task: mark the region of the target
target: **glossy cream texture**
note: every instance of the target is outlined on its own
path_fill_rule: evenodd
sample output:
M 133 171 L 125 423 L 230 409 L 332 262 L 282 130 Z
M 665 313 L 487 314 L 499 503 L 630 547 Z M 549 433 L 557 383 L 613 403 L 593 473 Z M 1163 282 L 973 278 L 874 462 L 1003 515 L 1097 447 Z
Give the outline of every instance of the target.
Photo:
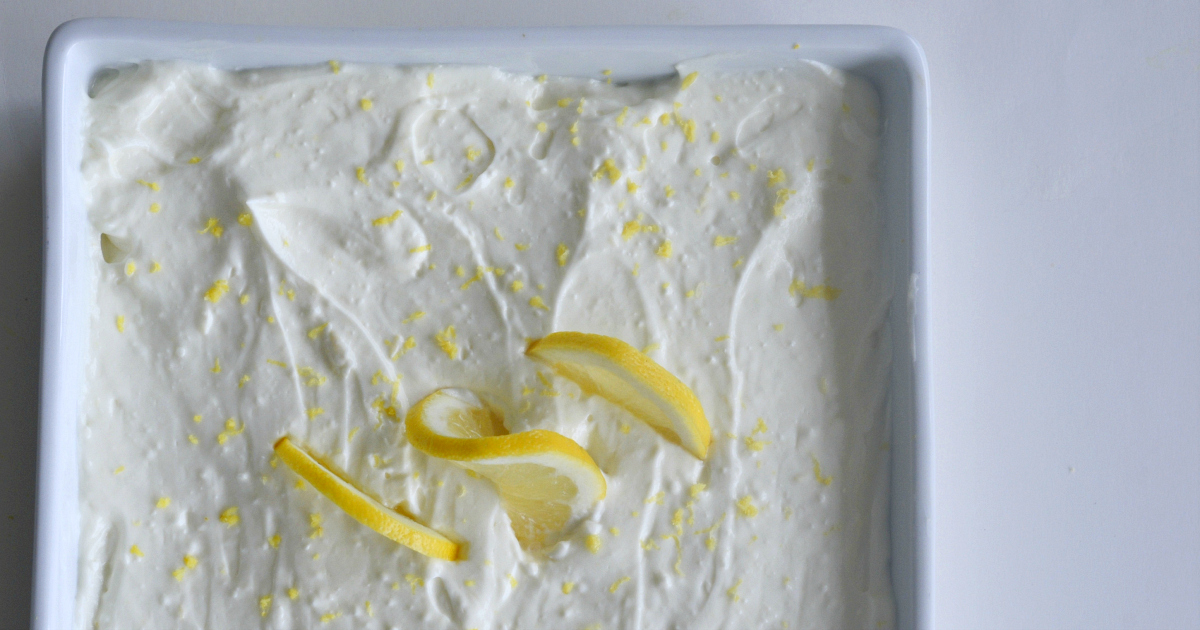
M 722 73 L 710 62 L 680 65 L 678 76 L 642 84 L 509 75 L 489 68 L 327 66 L 230 73 L 196 65 L 149 62 L 98 82 L 90 105 L 84 170 L 95 260 L 87 393 L 81 426 L 79 628 L 888 628 L 893 622 L 887 530 L 888 436 L 885 408 L 890 356 L 885 316 L 889 307 L 875 176 L 879 127 L 876 95 L 866 83 L 827 67 L 804 63 L 780 70 Z M 607 478 L 608 496 L 543 552 L 522 551 L 490 485 L 407 445 L 400 420 L 412 403 L 441 386 L 469 387 L 504 411 L 509 430 L 554 429 L 586 447 Z M 698 460 L 614 406 L 579 390 L 522 355 L 528 341 L 559 329 L 615 335 L 641 349 L 695 389 L 715 437 L 707 461 Z M 369 493 L 469 545 L 469 559 L 455 564 L 422 557 L 359 525 L 272 458 L 272 444 L 285 433 L 337 465 Z

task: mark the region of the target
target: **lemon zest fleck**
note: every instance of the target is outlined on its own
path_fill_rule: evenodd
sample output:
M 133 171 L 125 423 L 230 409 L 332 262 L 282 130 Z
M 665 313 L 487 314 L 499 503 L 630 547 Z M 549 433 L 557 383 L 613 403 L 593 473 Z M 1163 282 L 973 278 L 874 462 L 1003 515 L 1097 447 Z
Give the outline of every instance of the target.
M 204 234 L 209 233 L 218 239 L 223 235 L 224 229 L 218 218 L 212 217 L 208 219 L 204 228 L 198 231 L 199 234 Z
M 435 334 L 435 340 L 440 349 L 450 358 L 457 360 L 459 357 L 459 347 L 455 341 L 456 337 L 456 331 L 454 325 L 450 325 L 441 331 Z
M 375 226 L 386 226 L 396 221 L 403 213 L 402 209 L 398 209 L 389 215 L 382 216 L 375 219 L 371 222 Z
M 746 517 L 752 518 L 758 515 L 759 510 L 752 502 L 750 495 L 746 495 L 737 501 L 737 506 L 741 514 Z
M 231 506 L 220 513 L 219 520 L 224 523 L 229 527 L 232 527 L 236 525 L 240 522 L 239 509 L 237 506 Z

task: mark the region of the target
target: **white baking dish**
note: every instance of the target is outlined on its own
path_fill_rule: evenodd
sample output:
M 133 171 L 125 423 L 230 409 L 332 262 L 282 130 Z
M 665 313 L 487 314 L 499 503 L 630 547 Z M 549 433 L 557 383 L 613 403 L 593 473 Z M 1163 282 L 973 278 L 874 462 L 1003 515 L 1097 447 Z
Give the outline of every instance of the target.
M 891 518 L 892 572 L 900 628 L 929 628 L 932 609 L 932 440 L 929 380 L 929 294 L 927 237 L 928 97 L 927 65 L 919 44 L 898 30 L 866 26 L 785 26 L 417 30 L 407 29 L 311 29 L 172 23 L 117 19 L 89 19 L 64 23 L 50 38 L 45 57 L 43 92 L 45 112 L 45 296 L 33 628 L 55 630 L 72 626 L 76 589 L 79 528 L 77 426 L 88 341 L 88 230 L 82 188 L 83 116 L 90 82 L 100 68 L 148 59 L 183 59 L 232 68 L 321 63 L 333 58 L 348 62 L 487 64 L 518 72 L 600 77 L 601 68 L 611 68 L 617 81 L 672 74 L 677 61 L 719 53 L 741 53 L 724 64 L 770 68 L 809 58 L 852 72 L 871 81 L 880 93 L 885 123 L 881 144 L 881 184 L 895 296 L 891 313 L 893 364 L 890 397 L 892 461 Z

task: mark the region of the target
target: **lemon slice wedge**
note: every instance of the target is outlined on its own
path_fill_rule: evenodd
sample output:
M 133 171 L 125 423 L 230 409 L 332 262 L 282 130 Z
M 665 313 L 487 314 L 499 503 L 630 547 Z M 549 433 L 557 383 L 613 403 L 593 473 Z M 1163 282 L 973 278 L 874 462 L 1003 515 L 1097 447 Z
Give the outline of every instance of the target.
M 424 453 L 450 461 L 489 480 L 496 486 L 519 543 L 526 549 L 540 549 L 554 542 L 552 537 L 606 496 L 606 484 L 603 474 L 588 453 L 571 439 L 551 431 L 537 430 L 509 434 L 499 413 L 467 389 L 448 388 L 435 391 L 412 407 L 406 415 L 405 430 L 409 442 Z
M 681 446 L 700 459 L 705 459 L 711 440 L 711 430 L 699 401 L 692 390 L 667 370 L 625 342 L 608 336 L 575 332 L 557 332 L 530 343 L 526 351 L 527 355 L 550 366 L 556 373 L 576 383 L 585 393 L 597 395 L 621 407 L 648 424 L 669 441 Z
M 459 560 L 460 545 L 439 533 L 407 517 L 387 508 L 361 491 L 349 481 L 319 461 L 304 449 L 294 444 L 285 436 L 276 442 L 274 449 L 276 454 L 296 473 L 339 507 L 361 523 L 392 540 L 427 556 L 445 560 Z

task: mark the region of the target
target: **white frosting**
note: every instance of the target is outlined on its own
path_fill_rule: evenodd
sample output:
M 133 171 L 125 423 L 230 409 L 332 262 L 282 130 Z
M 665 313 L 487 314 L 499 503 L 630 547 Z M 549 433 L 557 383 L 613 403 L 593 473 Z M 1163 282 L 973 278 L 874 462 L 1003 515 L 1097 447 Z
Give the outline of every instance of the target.
M 80 432 L 81 552 L 78 628 L 648 628 L 892 627 L 893 608 L 888 568 L 886 395 L 890 357 L 885 316 L 889 305 L 875 177 L 879 124 L 876 95 L 866 83 L 823 65 L 727 74 L 705 70 L 690 79 L 621 86 L 586 80 L 514 76 L 489 68 L 330 66 L 233 73 L 178 63 L 146 63 L 110 79 L 91 100 L 84 165 L 95 259 L 88 388 Z M 521 551 L 491 486 L 448 463 L 426 457 L 406 443 L 401 425 L 381 411 L 393 404 L 398 416 L 437 386 L 471 387 L 505 411 L 511 431 L 541 428 L 561 432 L 586 447 L 608 479 L 608 496 L 541 558 Z M 708 460 L 701 462 L 608 402 L 588 397 L 522 355 L 527 341 L 560 329 L 614 335 L 644 350 L 696 391 L 715 436 Z M 285 433 L 329 458 L 368 492 L 470 545 L 469 560 L 453 563 L 425 558 L 358 524 L 272 459 L 272 443 Z M 456 350 L 435 341 L 451 325 Z M 118 246 L 102 257 L 101 233 Z M 590 534 L 602 542 L 596 554 L 584 542 Z

